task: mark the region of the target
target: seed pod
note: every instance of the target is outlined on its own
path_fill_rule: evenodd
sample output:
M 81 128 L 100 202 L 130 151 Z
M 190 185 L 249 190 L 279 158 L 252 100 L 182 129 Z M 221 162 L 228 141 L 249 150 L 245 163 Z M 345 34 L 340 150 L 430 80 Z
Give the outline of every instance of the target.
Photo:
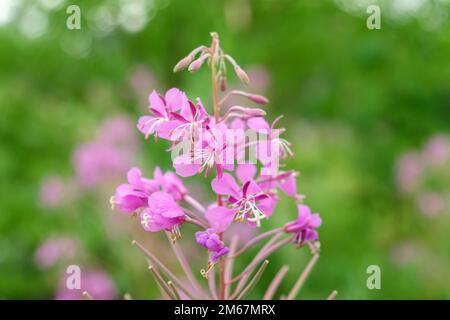
M 239 78 L 244 84 L 249 84 L 250 82 L 250 80 L 247 74 L 243 69 L 238 66 L 235 66 L 234 69 L 236 74 Z

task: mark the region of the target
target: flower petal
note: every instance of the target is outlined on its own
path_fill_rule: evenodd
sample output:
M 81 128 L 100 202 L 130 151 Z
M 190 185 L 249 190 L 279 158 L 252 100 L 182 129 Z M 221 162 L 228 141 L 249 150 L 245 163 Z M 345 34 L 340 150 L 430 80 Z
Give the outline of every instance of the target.
M 187 99 L 185 93 L 176 88 L 171 88 L 166 92 L 165 97 L 166 102 L 168 107 L 170 111 L 176 111 L 180 109 L 186 102 L 187 104 Z
M 211 184 L 213 191 L 220 195 L 234 195 L 238 192 L 239 188 L 235 180 L 232 175 L 228 173 L 224 173 L 221 178 L 216 177 L 216 178 L 212 180 Z
M 239 180 L 243 183 L 253 179 L 256 173 L 256 167 L 255 165 L 250 163 L 245 163 L 247 164 L 238 164 L 236 174 Z
M 167 114 L 166 105 L 164 99 L 155 91 L 153 91 L 149 96 L 149 101 L 150 107 L 151 109 L 155 109 L 158 112 L 163 115 L 165 115 Z
M 224 232 L 231 224 L 233 222 L 236 211 L 225 207 L 219 206 L 215 206 L 208 208 L 205 216 L 208 221 L 213 229 L 217 232 Z

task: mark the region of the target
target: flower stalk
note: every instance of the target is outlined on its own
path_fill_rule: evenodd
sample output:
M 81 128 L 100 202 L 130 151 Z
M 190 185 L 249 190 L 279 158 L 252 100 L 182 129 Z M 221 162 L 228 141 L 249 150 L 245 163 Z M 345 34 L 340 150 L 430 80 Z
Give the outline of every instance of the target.
M 317 261 L 320 247 L 318 229 L 322 223 L 320 215 L 314 212 L 303 202 L 305 197 L 297 193 L 297 171 L 279 171 L 279 161 L 293 155 L 288 141 L 280 137 L 287 129 L 276 127 L 282 117 L 278 117 L 270 125 L 266 118 L 266 111 L 259 107 L 269 104 L 269 100 L 262 95 L 241 90 L 227 91 L 227 64 L 231 65 L 237 78 L 246 85 L 250 82 L 249 76 L 233 57 L 222 50 L 217 32 L 211 32 L 211 46 L 199 46 L 178 62 L 173 69 L 175 73 L 187 68 L 192 74 L 206 65 L 210 68 L 211 78 L 212 101 L 205 106 L 200 98 L 190 100 L 187 94 L 176 88 L 172 88 L 162 95 L 154 91 L 149 95 L 149 114 L 140 117 L 136 126 L 146 139 L 150 136 L 170 142 L 174 172 L 168 171 L 164 172 L 158 167 L 154 170 L 152 178 L 145 178 L 139 168 L 131 168 L 127 175 L 127 182 L 118 186 L 111 202 L 114 208 L 132 217 L 137 217 L 146 232 L 165 232 L 171 247 L 185 275 L 186 281 L 182 280 L 152 252 L 136 241 L 132 242 L 148 260 L 150 270 L 163 296 L 169 299 L 243 299 L 256 288 L 268 264 L 270 255 L 288 245 L 310 248 L 313 256 L 290 292 L 282 297 L 288 299 L 295 298 Z M 239 235 L 233 232 L 232 225 L 242 228 L 253 228 L 258 230 L 274 212 L 280 199 L 281 192 L 297 204 L 297 219 L 291 221 L 250 238 L 242 239 L 243 244 L 238 246 Z M 197 273 L 192 269 L 190 258 L 194 253 L 187 254 L 178 243 L 185 240 L 184 224 L 190 224 L 201 229 L 194 234 L 195 242 L 206 251 L 206 266 Z M 200 202 L 184 184 L 183 178 L 193 176 L 197 174 L 214 175 L 209 189 L 212 194 L 208 203 Z M 267 241 L 246 267 L 240 272 L 234 272 L 235 260 L 263 241 Z M 272 299 L 288 270 L 288 266 L 283 266 L 265 291 L 263 299 Z M 225 102 L 232 96 L 239 96 L 258 106 L 234 105 L 225 110 Z M 213 115 L 208 114 L 208 109 L 212 109 Z

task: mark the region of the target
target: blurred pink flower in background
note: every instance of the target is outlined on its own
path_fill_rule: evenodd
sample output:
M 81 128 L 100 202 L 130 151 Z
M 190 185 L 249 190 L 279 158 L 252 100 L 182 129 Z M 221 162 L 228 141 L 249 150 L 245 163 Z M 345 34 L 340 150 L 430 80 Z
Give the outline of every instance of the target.
M 128 116 L 123 115 L 119 115 L 108 118 L 104 120 L 99 130 L 98 135 L 98 141 L 102 142 L 119 147 L 127 148 L 131 152 L 137 149 L 138 140 L 137 139 L 135 130 L 134 123 Z
M 438 134 L 431 137 L 428 141 L 426 145 L 425 149 L 423 153 L 423 157 L 427 164 L 434 166 L 440 166 L 444 164 L 449 159 L 450 155 L 450 142 L 449 138 L 443 135 Z
M 39 198 L 39 202 L 42 207 L 49 208 L 53 208 L 58 206 L 63 200 L 65 188 L 65 185 L 63 181 L 60 177 L 52 176 L 48 176 L 50 177 L 45 177 L 41 183 L 40 187 Z
M 401 156 L 398 160 L 396 164 L 396 180 L 397 184 L 401 191 L 406 193 L 411 192 L 418 186 L 423 170 L 420 157 L 417 153 L 413 152 L 408 152 Z
M 107 119 L 100 127 L 98 135 L 92 141 L 81 144 L 74 151 L 72 158 L 75 169 L 75 180 L 81 186 L 89 188 L 97 185 L 105 180 L 123 175 L 132 163 L 134 153 L 137 146 L 137 139 L 133 131 L 134 125 L 129 118 L 122 116 L 118 116 Z
M 85 270 L 81 269 L 81 289 L 68 289 L 66 283 L 68 275 L 64 274 L 60 282 L 58 290 L 55 297 L 56 300 L 80 300 L 84 299 L 83 292 L 86 291 L 96 300 L 111 300 L 117 298 L 117 293 L 115 285 L 107 273 L 101 270 Z
M 435 134 L 429 138 L 423 148 L 417 151 L 411 151 L 400 156 L 396 164 L 396 181 L 400 191 L 411 196 L 414 200 L 419 211 L 424 215 L 428 217 L 435 217 L 444 212 L 447 208 L 446 204 L 450 198 L 448 186 L 450 176 L 448 175 L 450 163 L 450 141 L 449 137 L 443 134 Z
M 403 266 L 408 265 L 414 262 L 415 262 L 418 257 L 418 254 L 416 246 L 414 243 L 407 241 L 403 242 L 400 242 L 396 244 L 391 248 L 390 255 L 393 262 L 395 264 L 399 266 Z
M 417 198 L 417 203 L 420 210 L 423 214 L 430 217 L 434 217 L 442 213 L 445 208 L 445 204 L 444 200 L 441 195 L 437 193 L 430 192 L 428 193 L 419 195 L 418 200 Z
M 135 65 L 130 71 L 128 78 L 128 84 L 132 91 L 135 96 L 140 100 L 138 104 L 147 107 L 147 102 L 146 97 L 150 91 L 158 87 L 158 82 L 155 77 L 151 71 L 149 71 L 148 67 L 144 65 Z
M 251 85 L 250 83 L 251 90 L 261 94 L 265 93 L 268 89 L 270 85 L 271 81 L 271 78 L 269 70 L 264 66 L 260 65 L 255 65 L 247 69 L 247 71 L 248 75 L 251 80 Z
M 43 269 L 51 267 L 62 260 L 72 259 L 75 255 L 77 248 L 77 242 L 73 238 L 66 236 L 60 236 L 58 237 L 51 237 L 45 240 L 39 247 L 35 253 L 34 260 L 36 264 L 39 268 Z

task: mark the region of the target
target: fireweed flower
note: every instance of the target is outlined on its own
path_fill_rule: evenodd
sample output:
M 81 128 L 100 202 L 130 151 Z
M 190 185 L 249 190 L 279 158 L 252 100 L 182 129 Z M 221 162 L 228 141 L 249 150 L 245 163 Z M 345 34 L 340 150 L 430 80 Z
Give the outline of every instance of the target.
M 155 90 L 149 96 L 149 109 L 153 116 L 143 116 L 138 120 L 137 128 L 144 134 L 147 139 L 149 135 L 155 134 L 165 139 L 170 139 L 170 135 L 177 123 L 170 122 L 171 118 L 171 113 L 177 111 L 187 103 L 186 95 L 178 89 L 172 88 L 166 92 L 164 97 L 160 96 Z
M 274 200 L 260 188 L 258 184 L 252 180 L 246 181 L 241 189 L 230 174 L 226 173 L 220 178 L 215 178 L 211 184 L 213 191 L 220 195 L 226 195 L 235 215 L 235 220 L 240 222 L 247 221 L 253 226 L 260 226 L 262 220 L 268 217 L 272 212 Z
M 314 241 L 318 239 L 318 234 L 316 229 L 320 227 L 322 223 L 322 221 L 319 214 L 316 213 L 312 214 L 310 209 L 308 206 L 301 204 L 297 205 L 298 213 L 298 218 L 294 221 L 287 223 L 284 227 L 285 232 L 289 233 L 293 233 L 295 236 L 294 241 L 297 245 L 301 246 L 307 241 Z
M 171 299 L 183 297 L 191 299 L 242 299 L 258 281 L 268 262 L 266 258 L 275 251 L 292 242 L 298 246 L 309 244 L 313 255 L 307 267 L 286 298 L 294 299 L 302 283 L 318 259 L 318 229 L 322 222 L 319 214 L 314 213 L 302 202 L 304 197 L 297 193 L 297 172 L 290 170 L 278 171 L 279 160 L 293 155 L 289 142 L 279 136 L 286 130 L 276 127 L 281 117 L 276 118 L 270 125 L 265 118 L 266 113 L 263 109 L 234 104 L 224 112 L 220 111 L 229 97 L 240 96 L 260 106 L 270 102 L 264 96 L 235 89 L 219 97 L 219 88 L 226 90 L 226 64 L 230 64 L 241 82 L 248 83 L 250 78 L 234 59 L 221 49 L 217 33 L 211 33 L 212 43 L 210 47 L 200 46 L 193 50 L 174 67 L 175 73 L 186 68 L 193 73 L 205 65 L 211 69 L 213 113 L 209 114 L 199 97 L 193 103 L 180 89 L 172 88 L 163 97 L 154 91 L 149 96 L 150 114 L 140 118 L 136 127 L 146 136 L 154 135 L 168 141 L 176 174 L 169 172 L 163 173 L 157 166 L 151 179 L 143 178 L 140 170 L 134 167 L 128 174 L 128 183 L 119 186 L 111 202 L 121 210 L 127 213 L 138 213 L 142 227 L 149 232 L 167 232 L 172 244 L 172 248 L 189 282 L 185 284 L 154 254 L 137 241 L 132 242 L 148 259 L 152 273 L 163 294 Z M 208 251 L 207 269 L 199 272 L 208 279 L 209 292 L 205 292 L 190 268 L 189 259 L 175 242 L 180 236 L 180 229 L 186 222 L 202 229 L 195 233 L 195 241 Z M 280 190 L 298 204 L 298 218 L 280 227 L 254 235 L 240 243 L 235 226 L 255 231 L 265 220 L 271 216 L 278 201 Z M 179 177 L 189 177 L 202 173 L 214 175 L 210 187 L 216 201 L 205 205 L 196 200 L 188 191 Z M 240 254 L 268 239 L 248 266 L 233 278 L 232 269 L 233 262 Z M 283 266 L 263 297 L 271 300 L 286 271 L 287 266 Z M 219 285 L 217 289 L 215 272 L 209 272 L 217 266 Z
M 128 180 L 128 184 L 123 184 L 117 187 L 115 195 L 111 199 L 110 201 L 113 207 L 117 206 L 122 212 L 129 213 L 133 213 L 138 209 L 147 206 L 149 196 L 154 192 L 158 191 L 158 185 L 156 181 L 142 177 L 141 169 L 137 168 L 131 168 L 127 174 Z
M 188 192 L 181 179 L 172 172 L 170 171 L 163 173 L 159 167 L 156 167 L 154 174 L 154 179 L 158 184 L 161 190 L 169 194 L 177 201 L 182 200 L 186 196 Z
M 208 264 L 208 269 L 202 274 L 205 274 L 211 269 L 213 265 L 217 263 L 218 259 L 222 256 L 228 253 L 230 249 L 224 245 L 224 243 L 220 238 L 219 234 L 216 233 L 215 230 L 210 228 L 205 231 L 199 231 L 195 233 L 196 242 L 200 245 L 204 247 L 211 253 L 211 257 Z
M 204 172 L 206 177 L 212 168 L 215 168 L 218 176 L 222 175 L 223 170 L 231 170 L 233 167 L 233 162 L 226 159 L 230 147 L 226 142 L 224 135 L 225 130 L 224 125 L 211 123 L 200 135 L 201 138 L 195 141 L 184 141 L 183 153 L 174 159 L 173 164 L 177 174 L 183 177 L 187 177 Z
M 171 127 L 173 127 L 170 137 L 171 141 L 178 141 L 184 138 L 189 140 L 193 140 L 197 138 L 196 133 L 200 130 L 204 130 L 210 122 L 210 118 L 203 105 L 200 99 L 198 97 L 196 106 L 192 101 L 189 100 L 181 106 L 181 110 L 179 114 L 174 112 L 170 113 L 173 120 L 171 120 Z
M 170 231 L 173 237 L 173 241 L 180 237 L 180 233 L 178 227 L 185 221 L 185 215 L 182 209 L 170 194 L 163 192 L 155 192 L 148 197 L 148 206 L 140 213 L 141 223 L 144 229 L 144 230 L 154 232 L 165 230 Z

